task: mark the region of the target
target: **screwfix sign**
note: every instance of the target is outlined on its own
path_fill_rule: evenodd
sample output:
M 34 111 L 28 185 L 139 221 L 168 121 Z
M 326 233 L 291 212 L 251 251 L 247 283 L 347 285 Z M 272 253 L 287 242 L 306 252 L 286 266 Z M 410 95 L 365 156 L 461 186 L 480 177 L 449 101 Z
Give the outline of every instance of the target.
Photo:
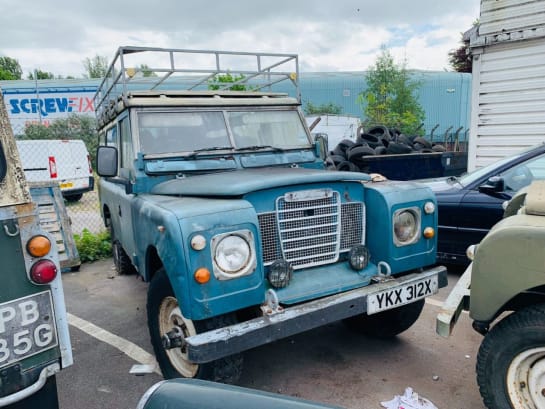
M 94 91 L 67 91 L 58 92 L 52 91 L 35 93 L 37 92 L 11 92 L 6 89 L 4 97 L 9 118 L 13 128 L 16 132 L 31 124 L 36 124 L 40 123 L 47 126 L 55 119 L 66 118 L 71 114 L 75 114 L 94 115 L 93 97 L 95 93 Z

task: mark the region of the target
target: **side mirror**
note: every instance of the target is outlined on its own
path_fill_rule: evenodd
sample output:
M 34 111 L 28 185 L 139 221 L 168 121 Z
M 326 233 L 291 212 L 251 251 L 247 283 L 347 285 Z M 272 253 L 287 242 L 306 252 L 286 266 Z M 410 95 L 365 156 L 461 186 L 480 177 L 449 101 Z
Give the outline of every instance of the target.
M 325 160 L 328 155 L 329 148 L 328 147 L 328 135 L 324 133 L 316 133 L 314 139 L 315 147 L 316 151 L 316 155 L 322 159 L 323 160 Z
M 99 146 L 97 149 L 96 161 L 97 163 L 97 173 L 102 177 L 112 177 L 117 176 L 118 168 L 118 159 L 117 148 L 110 146 Z
M 502 199 L 508 199 L 511 197 L 503 193 L 505 189 L 505 183 L 503 178 L 498 176 L 493 176 L 487 180 L 485 184 L 479 186 L 479 192 L 495 197 Z

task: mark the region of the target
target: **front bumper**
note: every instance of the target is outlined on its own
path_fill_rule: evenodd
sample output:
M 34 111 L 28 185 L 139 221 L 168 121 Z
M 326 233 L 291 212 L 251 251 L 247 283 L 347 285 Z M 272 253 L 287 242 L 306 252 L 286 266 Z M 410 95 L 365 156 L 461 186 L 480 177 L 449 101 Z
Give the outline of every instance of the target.
M 366 313 L 368 296 L 387 290 L 393 290 L 420 280 L 437 276 L 439 288 L 445 287 L 447 283 L 447 269 L 441 265 L 425 271 L 391 279 L 371 285 L 283 309 L 248 321 L 189 337 L 184 340 L 189 360 L 196 363 L 203 363 L 211 361 L 265 344 L 283 338 L 359 314 Z
M 442 308 L 438 314 L 436 320 L 436 333 L 444 337 L 448 337 L 450 336 L 462 310 L 469 310 L 470 287 L 472 270 L 472 262 L 463 274 L 459 279 L 456 285 L 450 293 L 443 304 Z

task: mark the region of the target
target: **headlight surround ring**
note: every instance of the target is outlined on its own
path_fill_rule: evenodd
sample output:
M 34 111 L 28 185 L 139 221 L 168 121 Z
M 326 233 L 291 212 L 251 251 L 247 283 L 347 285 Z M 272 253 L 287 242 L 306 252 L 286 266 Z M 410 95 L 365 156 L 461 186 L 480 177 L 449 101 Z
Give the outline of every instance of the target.
M 398 209 L 394 214 L 393 219 L 393 236 L 395 245 L 399 247 L 409 245 L 415 243 L 420 238 L 421 222 L 421 210 L 417 207 Z
M 255 243 L 254 236 L 250 230 L 239 230 L 214 236 L 211 241 L 211 253 L 213 260 L 213 269 L 215 277 L 219 280 L 228 280 L 233 279 L 250 274 L 254 271 L 257 264 L 256 259 Z

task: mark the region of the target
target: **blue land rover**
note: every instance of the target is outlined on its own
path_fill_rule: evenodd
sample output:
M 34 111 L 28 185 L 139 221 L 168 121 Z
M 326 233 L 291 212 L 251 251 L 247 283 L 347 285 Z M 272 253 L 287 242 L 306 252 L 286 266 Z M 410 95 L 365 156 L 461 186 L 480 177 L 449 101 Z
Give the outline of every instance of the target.
M 112 237 L 115 264 L 119 274 L 138 273 L 149 285 L 147 307 L 149 331 L 156 357 L 165 378 L 180 377 L 236 382 L 242 369 L 242 351 L 338 320 L 363 333 L 381 337 L 392 337 L 412 326 L 421 313 L 425 298 L 446 285 L 446 269 L 435 266 L 437 220 L 436 201 L 430 189 L 412 182 L 390 182 L 362 173 L 323 170 L 328 143 L 322 135 L 313 140 L 302 115 L 298 82 L 298 56 L 289 54 L 270 54 L 128 47 L 120 47 L 95 97 L 100 140 L 97 156 L 101 212 Z

